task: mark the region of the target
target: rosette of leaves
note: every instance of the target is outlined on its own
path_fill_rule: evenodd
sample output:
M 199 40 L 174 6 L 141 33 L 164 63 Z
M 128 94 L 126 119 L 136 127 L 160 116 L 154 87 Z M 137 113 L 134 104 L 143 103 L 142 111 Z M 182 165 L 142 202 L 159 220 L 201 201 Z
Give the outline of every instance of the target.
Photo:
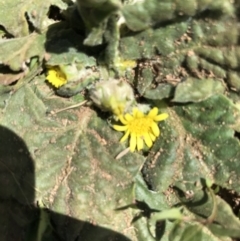
M 10 153 L 16 157 L 19 151 L 26 151 L 25 155 L 31 155 L 32 168 L 27 169 L 27 164 L 14 170 L 5 170 L 4 175 L 18 181 L 17 187 L 21 187 L 11 201 L 16 204 L 15 212 L 5 212 L 12 209 L 6 201 L 1 209 L 1 224 L 7 223 L 19 230 L 24 227 L 23 235 L 27 235 L 30 240 L 102 240 L 118 238 L 120 240 L 191 240 L 194 234 L 194 240 L 232 240 L 239 237 L 239 220 L 236 215 L 239 210 L 239 130 L 239 40 L 238 21 L 239 3 L 225 0 L 163 1 L 78 1 L 80 5 L 80 28 L 73 30 L 67 21 L 53 24 L 46 32 L 42 31 L 48 19 L 46 12 L 50 3 L 39 5 L 36 19 L 31 7 L 24 3 L 19 3 L 24 12 L 15 7 L 12 16 L 1 20 L 3 28 L 0 48 L 2 80 L 11 79 L 5 83 L 12 90 L 10 84 L 22 78 L 24 85 L 15 93 L 5 93 L 0 95 L 0 124 L 9 128 L 24 140 L 23 148 L 16 147 Z M 83 96 L 65 99 L 55 96 L 44 82 L 44 74 L 41 70 L 42 64 L 61 65 L 75 63 L 83 68 L 95 68 L 101 62 L 102 54 L 113 62 L 119 57 L 125 60 L 136 60 L 138 65 L 128 79 L 133 82 L 136 93 L 145 98 L 144 101 L 157 107 L 162 111 L 169 113 L 170 118 L 160 126 L 161 136 L 150 150 L 143 153 L 130 153 L 118 160 L 114 158 L 127 147 L 118 142 L 121 134 L 114 132 L 107 121 L 109 116 L 88 106 L 72 108 Z M 34 207 L 35 212 L 28 216 L 29 209 L 18 209 L 23 203 L 29 189 L 25 192 L 23 177 L 34 175 L 35 183 L 29 183 L 32 193 L 30 202 Z M 125 22 L 122 26 L 117 24 L 116 12 L 118 17 L 123 17 Z M 65 7 L 65 3 L 53 1 L 62 11 Z M 6 233 L 5 225 L 1 225 L 1 235 Z M 2 192 L 2 198 L 8 200 L 9 196 Z M 13 16 L 23 20 L 22 25 Z M 32 33 L 32 27 L 40 33 Z M 4 4 L 5 10 L 12 5 Z M 103 9 L 103 4 L 107 4 L 107 8 Z M 20 164 L 15 159 L 14 165 Z

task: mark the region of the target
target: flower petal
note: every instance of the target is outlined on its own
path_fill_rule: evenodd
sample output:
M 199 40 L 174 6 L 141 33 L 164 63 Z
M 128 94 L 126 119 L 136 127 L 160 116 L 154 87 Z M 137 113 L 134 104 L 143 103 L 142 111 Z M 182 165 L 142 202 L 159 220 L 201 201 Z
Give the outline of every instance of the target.
M 136 118 L 140 118 L 144 117 L 144 115 L 141 111 L 137 110 L 136 114 Z
M 51 75 L 55 76 L 56 75 L 56 71 L 53 67 L 53 69 L 49 69 L 48 72 L 48 76 Z
M 118 105 L 112 107 L 112 112 L 115 114 L 113 115 L 119 116 L 123 113 L 124 109 L 124 106 L 122 104 L 118 104 Z
M 160 135 L 160 130 L 157 124 L 155 124 L 157 123 L 153 121 L 151 125 L 151 129 L 153 133 L 156 137 Z
M 123 115 L 119 115 L 118 117 L 122 124 L 127 125 L 128 122 L 125 120 Z
M 125 131 L 129 128 L 127 126 L 113 125 L 113 128 L 118 131 Z
M 133 110 L 133 117 L 135 118 L 137 115 L 138 110 L 139 109 L 135 108 Z
M 158 116 L 154 117 L 154 121 L 161 121 L 167 119 L 169 115 L 166 113 L 162 113 L 164 114 L 156 115 Z
M 149 134 L 149 135 L 152 141 L 154 142 L 156 140 L 156 136 L 154 134 L 150 133 Z
M 65 75 L 61 70 L 60 68 L 55 66 L 56 67 L 52 66 L 54 67 L 48 67 L 48 70 L 46 80 L 50 83 L 57 88 L 58 88 L 67 83 L 67 79 Z
M 143 138 L 141 136 L 137 136 L 137 149 L 138 151 L 142 149 L 143 149 Z
M 148 114 L 148 118 L 149 117 L 153 119 L 155 118 L 153 117 L 156 117 L 158 113 L 158 109 L 159 108 L 155 107 L 153 109 L 152 108 Z
M 150 133 L 145 133 L 144 136 L 144 140 L 146 144 L 149 148 L 151 147 L 153 143 L 151 138 L 149 134 Z
M 120 142 L 122 142 L 126 141 L 129 136 L 130 132 L 129 129 L 120 140 Z
M 125 120 L 128 122 L 133 120 L 135 118 L 133 116 L 128 113 L 126 114 L 125 115 Z
M 130 142 L 130 149 L 133 153 L 135 151 L 137 143 L 137 138 L 135 133 L 131 133 Z

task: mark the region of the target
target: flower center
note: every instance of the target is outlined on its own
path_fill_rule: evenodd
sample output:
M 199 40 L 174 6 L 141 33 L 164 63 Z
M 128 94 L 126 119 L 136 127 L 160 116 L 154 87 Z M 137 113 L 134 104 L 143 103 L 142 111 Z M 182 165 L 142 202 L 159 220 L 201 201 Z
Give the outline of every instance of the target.
M 142 135 L 142 134 L 150 131 L 150 128 L 153 120 L 149 118 L 145 117 L 141 117 L 141 118 L 134 119 L 127 125 L 129 125 L 129 129 L 130 133 L 133 132 L 137 134 L 135 135 Z

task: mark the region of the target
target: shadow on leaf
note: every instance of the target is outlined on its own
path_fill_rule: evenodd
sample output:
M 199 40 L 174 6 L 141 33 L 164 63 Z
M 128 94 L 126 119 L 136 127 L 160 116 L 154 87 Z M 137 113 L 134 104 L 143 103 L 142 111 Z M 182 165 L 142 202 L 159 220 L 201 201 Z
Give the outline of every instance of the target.
M 57 213 L 45 208 L 41 200 L 38 200 L 38 203 L 35 202 L 35 169 L 33 160 L 24 141 L 12 131 L 0 125 L 0 183 L 1 187 L 0 192 L 0 241 L 48 241 L 75 241 L 79 240 L 84 241 L 101 241 L 105 240 L 130 241 L 127 237 L 110 229 L 104 228 L 92 223 L 72 218 L 63 214 Z

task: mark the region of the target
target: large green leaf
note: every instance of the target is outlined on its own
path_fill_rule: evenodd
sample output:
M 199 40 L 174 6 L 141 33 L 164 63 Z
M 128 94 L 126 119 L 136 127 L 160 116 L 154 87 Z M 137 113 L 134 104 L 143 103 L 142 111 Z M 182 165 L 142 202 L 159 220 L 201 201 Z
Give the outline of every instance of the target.
M 239 110 L 225 97 L 221 95 L 216 95 L 203 102 L 195 104 L 189 104 L 185 106 L 177 106 L 171 110 L 172 119 L 162 126 L 162 138 L 156 141 L 143 169 L 149 184 L 155 190 L 166 190 L 168 186 L 173 184 L 177 180 L 194 182 L 200 178 L 205 177 L 212 179 L 213 182 L 225 187 L 239 191 L 239 177 L 238 159 L 240 154 L 239 150 L 239 141 L 234 135 L 234 128 L 238 128 L 239 122 Z
M 31 35 L 24 37 L 19 38 L 2 40 L 0 46 L 0 55 L 1 63 L 8 66 L 11 70 L 16 71 L 26 70 L 27 66 L 30 62 L 31 58 L 36 57 L 37 57 L 41 60 L 43 59 L 44 55 L 44 47 L 45 35 L 32 34 Z
M 221 82 L 215 81 L 212 79 L 206 79 L 202 80 L 196 79 L 187 79 L 187 80 L 177 85 L 175 92 L 173 101 L 178 102 L 197 102 L 202 101 L 210 97 L 215 94 L 222 93 L 224 92 L 224 88 Z
M 87 108 L 82 108 L 77 110 L 59 114 L 59 116 L 46 116 L 47 104 L 48 103 L 48 109 L 51 105 L 48 101 L 45 103 L 34 94 L 33 90 L 29 86 L 21 89 L 9 99 L 4 115 L 1 119 L 1 124 L 13 130 L 25 140 L 34 161 L 36 177 L 35 178 L 35 200 L 42 200 L 53 211 L 68 214 L 77 219 L 88 221 L 90 220 L 97 225 L 107 227 L 113 230 L 123 232 L 128 226 L 131 221 L 131 212 L 119 212 L 114 209 L 123 206 L 133 201 L 132 191 L 134 179 L 140 168 L 143 162 L 143 157 L 137 154 L 132 154 L 127 157 L 120 160 L 115 159 L 121 148 L 118 143 L 119 135 L 108 126 L 107 122 L 98 117 L 95 112 Z M 91 234 L 85 233 L 84 228 L 77 226 L 73 231 L 73 236 L 62 231 L 68 225 L 62 222 L 62 218 L 53 221 L 59 231 L 60 235 L 65 240 L 73 240 L 75 236 L 83 232 L 86 237 Z M 133 230 L 126 234 L 134 240 Z M 91 240 L 99 240 L 97 234 Z M 21 111 L 19 113 L 19 106 L 23 106 Z M 125 215 L 130 215 L 126 220 Z M 70 235 L 69 239 L 64 235 Z
M 0 11 L 0 21 L 1 25 L 5 28 L 7 32 L 16 37 L 20 37 L 28 35 L 32 26 L 33 30 L 41 31 L 47 27 L 51 22 L 48 17 L 49 8 L 51 5 L 55 5 L 61 8 L 66 8 L 66 4 L 60 0 L 54 0 L 50 2 L 42 2 L 37 0 L 29 1 L 13 0 L 7 1 L 1 0 L 0 3 L 1 6 Z
M 176 2 L 172 0 L 168 1 L 150 0 L 146 2 L 139 1 L 135 1 L 135 4 L 131 4 L 132 1 L 128 1 L 131 3 L 124 6 L 123 10 L 123 14 L 126 20 L 126 23 L 129 28 L 135 31 L 139 31 L 158 24 L 163 22 L 171 21 L 183 17 L 190 17 L 198 14 L 202 11 L 206 9 L 211 9 L 215 11 L 221 11 L 227 14 L 232 15 L 234 11 L 232 4 L 225 0 L 221 1 L 205 0 L 196 0 L 180 1 Z

